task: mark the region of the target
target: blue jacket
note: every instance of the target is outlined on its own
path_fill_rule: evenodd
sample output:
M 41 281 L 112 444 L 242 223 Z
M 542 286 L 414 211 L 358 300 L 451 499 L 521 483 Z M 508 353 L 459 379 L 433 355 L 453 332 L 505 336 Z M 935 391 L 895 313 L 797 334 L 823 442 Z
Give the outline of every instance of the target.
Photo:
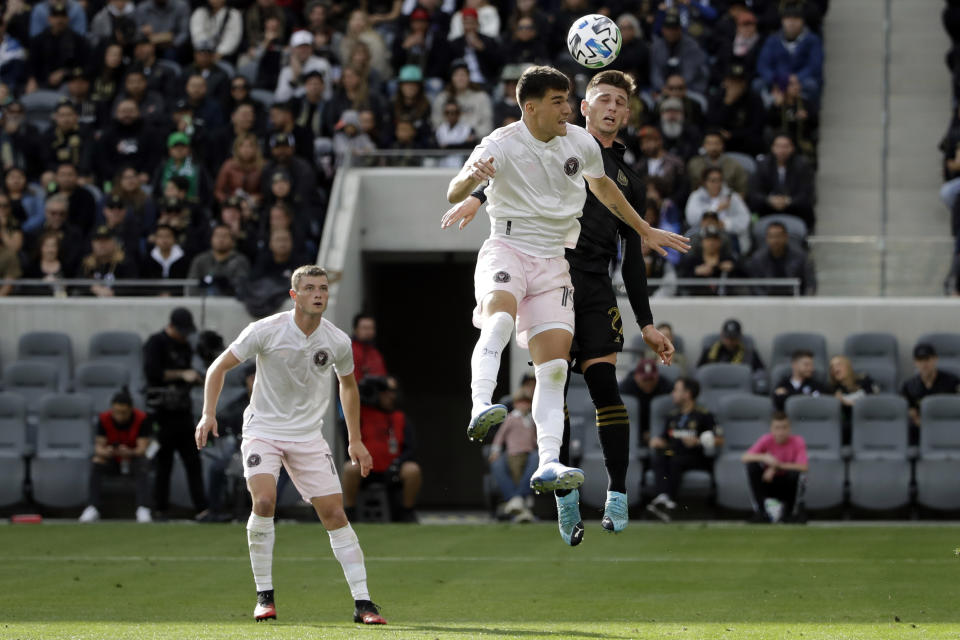
M 45 0 L 36 4 L 31 11 L 29 32 L 31 40 L 48 27 L 49 9 L 49 4 Z M 69 25 L 72 30 L 82 36 L 87 36 L 87 19 L 83 8 L 79 3 L 72 0 L 67 0 L 66 5 L 68 16 Z
M 785 88 L 788 76 L 796 74 L 805 92 L 810 91 L 814 94 L 807 97 L 818 98 L 822 84 L 823 54 L 822 43 L 819 37 L 806 28 L 793 43 L 793 53 L 789 50 L 781 32 L 770 35 L 764 43 L 757 60 L 757 72 L 766 87 L 769 88 L 775 85 Z

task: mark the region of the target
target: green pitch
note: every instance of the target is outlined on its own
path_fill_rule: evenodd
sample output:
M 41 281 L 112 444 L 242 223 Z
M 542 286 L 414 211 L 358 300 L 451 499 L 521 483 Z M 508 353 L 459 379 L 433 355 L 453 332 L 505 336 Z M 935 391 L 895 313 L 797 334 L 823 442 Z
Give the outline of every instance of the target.
M 251 622 L 254 595 L 243 526 L 178 524 L 18 525 L 0 527 L 0 585 L 4 607 L 0 639 L 47 638 L 260 638 L 563 639 L 702 638 L 826 638 L 960 638 L 960 562 L 953 550 L 960 545 L 960 529 L 949 526 L 754 527 L 727 525 L 635 525 L 617 537 L 602 534 L 598 522 L 590 522 L 581 547 L 564 548 L 553 525 L 442 526 L 360 525 L 356 528 L 365 552 L 372 595 L 391 625 L 366 629 L 351 623 L 352 599 L 320 525 L 279 524 L 274 569 L 279 621 L 257 624 Z

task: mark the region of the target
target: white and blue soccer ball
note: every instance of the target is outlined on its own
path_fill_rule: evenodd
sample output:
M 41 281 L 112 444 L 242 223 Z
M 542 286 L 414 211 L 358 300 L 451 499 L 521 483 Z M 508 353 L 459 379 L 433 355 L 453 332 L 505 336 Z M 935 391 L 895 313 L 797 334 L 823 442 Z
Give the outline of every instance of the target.
M 616 23 L 606 16 L 595 14 L 590 14 L 580 18 L 573 23 L 568 32 L 567 39 L 567 44 L 569 52 L 576 62 L 586 67 L 595 69 L 607 66 L 616 58 L 620 51 L 622 43 L 621 33 Z

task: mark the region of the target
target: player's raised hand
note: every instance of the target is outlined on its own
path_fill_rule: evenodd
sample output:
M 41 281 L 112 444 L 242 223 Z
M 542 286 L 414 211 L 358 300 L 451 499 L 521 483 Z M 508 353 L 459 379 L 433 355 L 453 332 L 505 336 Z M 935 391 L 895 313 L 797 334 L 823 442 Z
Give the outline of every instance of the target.
M 481 183 L 494 178 L 496 170 L 493 165 L 494 163 L 494 158 L 490 157 L 485 160 L 478 160 L 473 163 L 473 168 L 469 174 L 471 178 Z
M 348 444 L 348 453 L 351 460 L 354 465 L 359 464 L 362 477 L 367 477 L 372 469 L 372 457 L 363 443 L 359 441 L 355 441 Z
M 666 365 L 670 365 L 675 352 L 674 346 L 669 339 L 652 325 L 646 325 L 641 331 L 644 342 L 658 355 L 662 364 Z
M 203 449 L 207 442 L 208 434 L 212 432 L 214 437 L 219 437 L 217 421 L 215 417 L 206 415 L 201 417 L 195 431 L 195 439 L 198 449 Z
M 445 229 L 460 220 L 458 229 L 462 230 L 475 216 L 482 204 L 479 199 L 470 196 L 447 210 L 441 221 L 441 229 Z
M 671 248 L 676 250 L 681 253 L 686 253 L 690 248 L 690 239 L 679 234 L 655 228 L 651 226 L 643 238 L 651 249 L 663 256 L 667 255 L 666 249 Z

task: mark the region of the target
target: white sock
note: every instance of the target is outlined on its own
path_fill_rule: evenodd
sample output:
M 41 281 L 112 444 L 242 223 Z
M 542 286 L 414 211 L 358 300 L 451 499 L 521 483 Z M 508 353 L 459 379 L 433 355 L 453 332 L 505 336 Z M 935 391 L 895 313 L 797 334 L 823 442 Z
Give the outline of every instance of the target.
M 494 390 L 496 386 L 502 352 L 509 342 L 514 326 L 514 320 L 508 312 L 497 312 L 485 319 L 481 328 L 480 336 L 475 346 L 471 360 L 471 396 L 473 404 L 472 415 L 476 415 L 486 405 L 491 403 Z
M 247 525 L 248 545 L 257 592 L 273 589 L 272 580 L 272 556 L 275 538 L 273 517 L 262 517 L 251 512 Z
M 541 466 L 547 462 L 558 459 L 562 441 L 564 426 L 564 398 L 563 393 L 569 364 L 563 359 L 555 359 L 535 366 L 536 385 L 532 405 L 532 415 L 537 428 L 537 441 Z
M 335 556 L 340 563 L 354 600 L 370 600 L 367 584 L 363 553 L 359 544 L 358 539 L 349 522 L 346 526 L 328 532 L 332 549 Z

